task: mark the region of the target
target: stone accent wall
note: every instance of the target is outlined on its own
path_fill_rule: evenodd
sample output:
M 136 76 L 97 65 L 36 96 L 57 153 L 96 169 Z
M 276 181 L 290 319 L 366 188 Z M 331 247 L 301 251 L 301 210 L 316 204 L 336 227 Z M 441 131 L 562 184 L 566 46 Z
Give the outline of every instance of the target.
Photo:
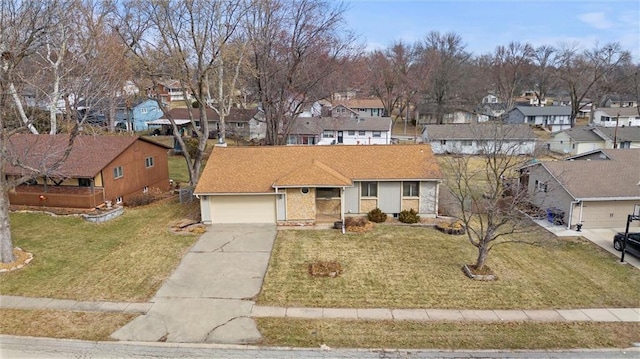
M 420 205 L 420 200 L 416 198 L 417 199 L 402 199 L 402 210 L 407 210 L 413 209 L 416 211 L 421 212 L 419 211 Z
M 316 203 L 315 188 L 309 188 L 309 193 L 305 194 L 301 193 L 300 188 L 288 188 L 286 191 L 287 201 L 286 205 L 287 221 L 304 220 L 315 220 L 316 216 Z
M 363 213 L 367 213 L 374 209 L 378 207 L 377 199 L 361 199 L 360 206 L 360 212 Z
M 333 215 L 340 214 L 341 204 L 339 197 L 338 199 L 316 199 L 316 208 L 318 213 L 320 214 Z

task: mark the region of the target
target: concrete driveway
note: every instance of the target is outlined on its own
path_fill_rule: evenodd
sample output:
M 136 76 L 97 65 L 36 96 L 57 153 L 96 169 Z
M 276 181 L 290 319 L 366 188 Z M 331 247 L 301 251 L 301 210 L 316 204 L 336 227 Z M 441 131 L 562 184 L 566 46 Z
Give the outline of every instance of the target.
M 276 234 L 276 225 L 244 224 L 240 225 L 211 225 L 183 258 L 180 264 L 159 290 L 151 301 L 153 304 L 148 313 L 135 319 L 111 335 L 113 339 L 132 341 L 154 341 L 204 343 L 233 343 L 240 344 L 257 342 L 261 337 L 251 316 L 254 299 L 260 291 Z
M 536 220 L 535 222 L 542 227 L 560 237 L 563 236 L 582 236 L 592 242 L 608 251 L 618 258 L 618 262 L 622 253 L 613 249 L 613 237 L 618 232 L 624 232 L 625 228 L 584 229 L 580 232 L 573 230 L 569 230 L 564 226 L 553 225 L 545 220 Z M 640 258 L 632 256 L 631 254 L 625 253 L 625 262 L 639 269 L 640 269 Z M 640 228 L 636 227 L 630 228 L 630 232 L 635 232 L 640 231 Z

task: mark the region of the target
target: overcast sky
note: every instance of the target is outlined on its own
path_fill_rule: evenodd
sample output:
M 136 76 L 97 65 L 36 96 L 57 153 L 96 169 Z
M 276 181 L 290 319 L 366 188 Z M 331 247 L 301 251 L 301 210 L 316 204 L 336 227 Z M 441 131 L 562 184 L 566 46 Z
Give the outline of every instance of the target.
M 467 46 L 467 50 L 477 54 L 492 52 L 499 45 L 505 45 L 512 41 L 528 42 L 534 45 L 548 44 L 556 45 L 560 42 L 577 43 L 583 47 L 593 47 L 596 41 L 603 43 L 616 41 L 633 54 L 635 62 L 640 61 L 640 0 L 603 0 L 599 1 L 579 0 L 457 0 L 447 1 L 425 0 L 344 0 L 349 8 L 346 14 L 347 23 L 359 36 L 369 49 L 384 48 L 395 40 L 401 40 L 412 43 L 423 39 L 429 31 L 454 32 L 460 35 Z

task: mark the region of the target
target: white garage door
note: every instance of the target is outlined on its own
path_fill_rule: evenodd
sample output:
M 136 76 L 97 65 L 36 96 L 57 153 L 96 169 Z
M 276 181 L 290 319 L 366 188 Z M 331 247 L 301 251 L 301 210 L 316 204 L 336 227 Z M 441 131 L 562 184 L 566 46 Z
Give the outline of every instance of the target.
M 245 196 L 210 196 L 211 217 L 212 223 L 276 223 L 276 213 L 275 196 L 271 195 L 249 195 Z

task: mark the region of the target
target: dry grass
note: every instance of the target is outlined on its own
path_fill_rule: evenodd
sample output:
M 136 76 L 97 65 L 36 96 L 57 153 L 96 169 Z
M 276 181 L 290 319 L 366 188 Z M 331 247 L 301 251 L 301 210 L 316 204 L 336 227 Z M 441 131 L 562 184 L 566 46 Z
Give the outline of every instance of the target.
M 278 232 L 262 291 L 258 299 L 260 305 L 316 307 L 492 309 L 530 309 L 612 307 L 640 307 L 640 271 L 619 264 L 614 256 L 583 239 L 557 238 L 541 230 L 522 235 L 538 239 L 543 245 L 508 244 L 496 247 L 491 253 L 487 263 L 499 277 L 496 282 L 481 282 L 470 280 L 463 275 L 461 268 L 464 264 L 474 264 L 477 253 L 475 247 L 471 246 L 465 236 L 450 236 L 431 228 L 378 225 L 370 233 L 342 235 L 336 230 L 316 231 L 291 230 Z M 339 278 L 312 278 L 307 275 L 307 264 L 317 261 L 337 261 L 342 264 L 343 272 Z
M 0 309 L 0 315 L 2 322 L 0 329 L 0 334 L 26 336 L 75 339 L 97 341 L 109 340 L 109 335 L 122 326 L 136 317 L 138 315 L 132 314 L 110 313 L 78 312 L 43 310 L 26 310 Z
M 171 201 L 134 208 L 127 208 L 122 216 L 114 220 L 100 224 L 89 223 L 78 217 L 57 217 L 36 213 L 11 213 L 11 220 L 14 245 L 34 254 L 34 260 L 23 269 L 0 275 L 0 294 L 80 300 L 131 301 L 146 301 L 153 295 L 179 262 L 183 255 L 198 237 L 191 235 L 178 235 L 170 233 L 169 223 L 189 215 L 197 208 L 197 202 L 187 207 Z
M 323 344 L 333 348 L 375 348 L 468 349 L 550 349 L 631 347 L 632 343 L 640 341 L 640 333 L 637 329 L 637 323 L 594 323 L 582 322 L 560 323 L 517 322 L 495 323 L 461 322 L 453 323 L 433 322 L 326 320 L 306 320 L 286 318 L 258 318 L 257 322 L 263 337 L 263 345 L 302 347 L 318 347 Z

